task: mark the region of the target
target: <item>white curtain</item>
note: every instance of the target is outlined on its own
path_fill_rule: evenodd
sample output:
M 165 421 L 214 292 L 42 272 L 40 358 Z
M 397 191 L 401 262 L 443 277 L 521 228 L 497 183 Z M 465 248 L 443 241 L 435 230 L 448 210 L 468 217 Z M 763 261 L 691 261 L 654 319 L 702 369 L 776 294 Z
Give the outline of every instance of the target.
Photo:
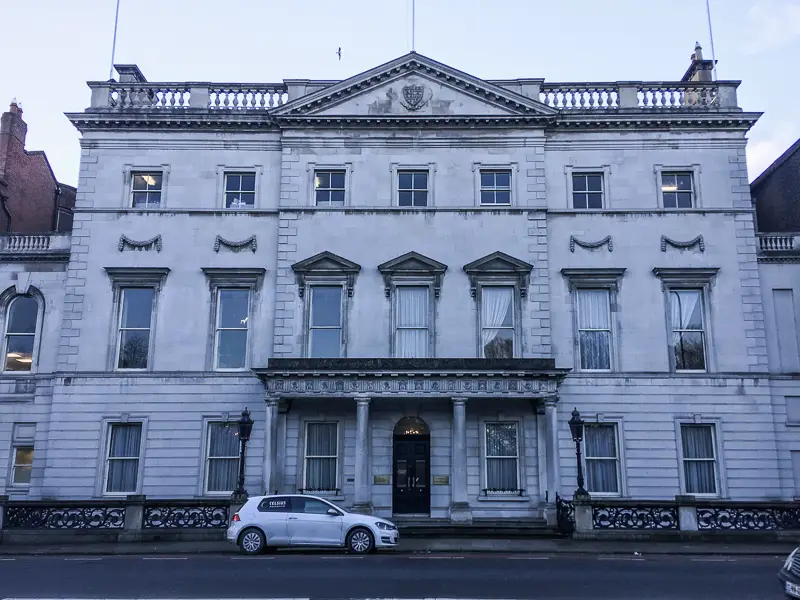
M 676 368 L 681 369 L 705 369 L 702 315 L 700 308 L 701 292 L 697 290 L 680 290 L 670 292 L 670 310 Z M 682 330 L 697 330 L 699 333 L 683 333 Z
M 235 425 L 224 423 L 211 423 L 209 431 L 208 479 L 207 488 L 209 492 L 232 492 L 236 487 L 238 475 L 239 455 L 240 444 Z
M 487 489 L 493 491 L 518 491 L 518 472 L 517 423 L 486 423 L 486 453 Z
M 686 492 L 690 494 L 716 494 L 715 468 L 713 435 L 711 426 L 705 425 L 685 425 L 681 427 Z
M 486 286 L 481 289 L 482 331 L 482 345 L 485 357 L 487 347 L 497 338 L 503 326 L 513 327 L 512 299 L 513 295 L 513 287 L 494 287 Z
M 587 489 L 591 492 L 600 493 L 618 493 L 616 434 L 614 425 L 588 425 L 585 430 L 585 448 Z
M 396 341 L 396 356 L 402 358 L 428 358 L 428 311 L 429 291 L 427 287 L 397 287 Z
M 580 339 L 580 346 L 581 368 L 586 369 L 610 369 L 611 329 L 610 300 L 609 291 L 601 289 L 591 290 L 579 290 L 578 303 L 578 319 Z
M 137 483 L 142 424 L 114 424 L 111 428 L 111 437 L 109 449 L 108 471 L 106 488 L 106 492 L 135 492 L 137 488 Z
M 306 433 L 306 473 L 305 490 L 310 491 L 332 491 L 336 489 L 337 431 L 337 423 L 308 423 Z

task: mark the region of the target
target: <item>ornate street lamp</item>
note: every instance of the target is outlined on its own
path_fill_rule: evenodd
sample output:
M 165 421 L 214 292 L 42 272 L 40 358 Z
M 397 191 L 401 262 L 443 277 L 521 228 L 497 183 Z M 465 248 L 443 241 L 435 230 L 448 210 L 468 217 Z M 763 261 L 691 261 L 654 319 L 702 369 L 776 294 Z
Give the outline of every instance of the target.
M 246 407 L 237 423 L 238 429 L 238 434 L 240 441 L 240 450 L 239 465 L 238 482 L 237 487 L 232 496 L 242 499 L 246 499 L 248 495 L 244 487 L 245 477 L 245 454 L 246 444 L 249 440 L 254 423 L 250 416 L 250 414 Z
M 575 497 L 589 497 L 588 491 L 584 488 L 584 479 L 581 458 L 581 443 L 583 438 L 584 426 L 584 422 L 581 418 L 579 412 L 576 407 L 572 412 L 572 417 L 569 421 L 569 425 L 573 441 L 575 442 L 576 448 L 577 470 L 577 479 L 578 487 L 575 493 Z

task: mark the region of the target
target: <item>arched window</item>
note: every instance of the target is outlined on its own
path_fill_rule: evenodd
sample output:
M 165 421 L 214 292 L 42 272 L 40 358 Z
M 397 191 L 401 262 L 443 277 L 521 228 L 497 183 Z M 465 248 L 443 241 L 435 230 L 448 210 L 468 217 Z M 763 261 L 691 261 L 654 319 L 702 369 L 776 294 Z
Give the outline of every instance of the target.
M 30 371 L 32 368 L 39 307 L 35 298 L 30 295 L 21 295 L 14 298 L 9 304 L 6 317 L 5 340 L 5 371 Z

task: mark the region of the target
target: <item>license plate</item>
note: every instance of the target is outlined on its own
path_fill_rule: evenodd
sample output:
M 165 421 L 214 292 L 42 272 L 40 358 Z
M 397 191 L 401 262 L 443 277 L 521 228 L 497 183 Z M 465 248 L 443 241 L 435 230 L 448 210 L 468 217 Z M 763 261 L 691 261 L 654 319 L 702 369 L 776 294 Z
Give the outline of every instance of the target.
M 800 598 L 800 585 L 794 584 L 787 581 L 785 584 L 785 592 L 791 596 Z

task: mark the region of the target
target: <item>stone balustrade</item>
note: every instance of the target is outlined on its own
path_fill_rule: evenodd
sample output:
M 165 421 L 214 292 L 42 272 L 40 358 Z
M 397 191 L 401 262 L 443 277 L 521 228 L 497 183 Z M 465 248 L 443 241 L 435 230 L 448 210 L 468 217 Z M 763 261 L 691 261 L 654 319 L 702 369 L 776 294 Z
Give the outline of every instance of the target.
M 775 252 L 795 252 L 800 251 L 800 235 L 791 233 L 787 234 L 774 234 L 767 233 L 758 235 L 759 243 L 758 249 L 762 253 L 767 254 Z
M 0 253 L 7 255 L 19 254 L 23 255 L 38 254 L 69 253 L 70 245 L 70 234 L 51 233 L 35 234 L 20 234 L 12 233 L 10 234 L 0 234 Z
M 712 82 L 637 82 L 583 83 L 535 83 L 531 88 L 531 96 L 552 107 L 564 111 L 593 111 L 625 109 L 690 110 L 710 110 L 723 108 L 737 108 L 736 90 L 740 82 L 734 81 Z M 183 83 L 111 82 L 88 82 L 92 92 L 91 108 L 119 110 L 133 110 L 138 109 L 167 110 L 202 109 L 209 110 L 269 110 L 286 103 L 290 99 L 289 86 L 285 83 L 262 83 L 258 84 L 190 82 Z

